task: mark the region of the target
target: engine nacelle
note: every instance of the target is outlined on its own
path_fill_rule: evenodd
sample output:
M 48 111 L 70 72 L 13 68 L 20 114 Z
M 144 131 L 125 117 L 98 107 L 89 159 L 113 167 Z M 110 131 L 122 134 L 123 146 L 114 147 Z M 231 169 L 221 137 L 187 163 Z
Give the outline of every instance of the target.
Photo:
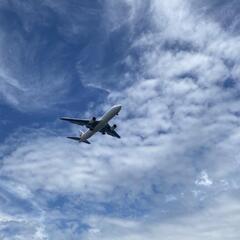
M 96 121 L 96 117 L 92 117 L 92 119 L 88 122 L 91 124 L 95 122 Z
M 111 129 L 112 131 L 116 129 L 117 127 L 117 125 L 115 123 L 112 127 L 111 125 Z

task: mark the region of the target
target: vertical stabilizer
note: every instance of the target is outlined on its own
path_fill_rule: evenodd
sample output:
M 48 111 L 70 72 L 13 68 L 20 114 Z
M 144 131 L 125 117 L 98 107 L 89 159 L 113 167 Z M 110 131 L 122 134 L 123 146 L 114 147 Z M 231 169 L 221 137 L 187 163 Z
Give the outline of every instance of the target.
M 81 136 L 85 133 L 80 130 L 79 137 L 79 142 L 83 142 L 87 144 L 92 144 L 87 140 L 83 140 L 82 141 Z
M 80 139 L 81 137 L 83 134 L 83 133 L 80 129 L 79 137 L 80 135 Z

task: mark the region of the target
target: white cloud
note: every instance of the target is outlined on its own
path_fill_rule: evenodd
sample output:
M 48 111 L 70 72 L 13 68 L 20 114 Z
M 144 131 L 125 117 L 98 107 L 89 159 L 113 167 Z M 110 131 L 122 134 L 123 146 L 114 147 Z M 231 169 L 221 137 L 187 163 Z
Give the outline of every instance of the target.
M 225 239 L 237 239 L 239 233 L 237 226 L 239 219 L 239 204 L 235 200 L 221 199 L 215 208 L 210 204 L 202 211 L 195 208 L 199 203 L 203 204 L 213 198 L 218 198 L 220 191 L 230 192 L 236 190 L 236 184 L 228 184 L 227 188 L 218 183 L 229 182 L 233 179 L 237 181 L 236 175 L 239 169 L 239 125 L 237 116 L 239 101 L 234 95 L 235 90 L 223 88 L 224 80 L 229 77 L 237 76 L 239 57 L 233 49 L 240 49 L 239 38 L 228 34 L 215 22 L 204 19 L 198 14 L 193 14 L 188 1 L 153 1 L 151 19 L 156 30 L 142 35 L 132 43 L 132 50 L 141 51 L 139 63 L 140 67 L 137 78 L 121 91 L 114 91 L 109 95 L 108 102 L 102 109 L 106 110 L 111 104 L 121 103 L 123 108 L 117 121 L 122 139 L 116 140 L 109 137 L 95 136 L 91 146 L 70 142 L 49 132 L 38 136 L 38 132 L 22 137 L 9 154 L 3 157 L 4 164 L 1 173 L 1 177 L 8 177 L 22 184 L 33 192 L 41 190 L 55 194 L 80 195 L 84 200 L 121 202 L 126 199 L 124 193 L 129 193 L 132 202 L 143 194 L 155 202 L 149 207 L 151 216 L 144 221 L 95 216 L 87 221 L 92 227 L 86 237 L 90 239 L 159 239 L 159 235 L 169 239 Z M 156 207 L 160 209 L 164 200 L 169 204 L 177 204 L 184 201 L 188 213 L 175 218 L 161 218 L 161 213 L 152 214 Z M 140 2 L 130 1 L 130 16 L 125 22 L 131 21 Z M 118 28 L 122 16 L 116 16 L 111 24 L 114 31 Z M 131 51 L 126 58 L 130 70 L 135 64 Z M 155 184 L 161 188 L 162 193 L 157 195 L 151 187 Z M 117 11 L 118 4 L 111 2 L 111 14 Z M 232 61 L 236 67 L 230 67 L 225 61 Z M 166 205 L 164 211 L 170 211 L 171 206 Z M 209 195 L 201 199 L 201 194 Z M 22 196 L 28 196 L 25 191 Z M 208 186 L 207 191 L 203 186 Z M 13 140 L 8 144 L 14 144 Z
M 195 184 L 205 186 L 209 186 L 213 184 L 213 183 L 211 179 L 209 179 L 208 174 L 204 171 L 202 171 L 200 175 L 196 181 L 195 180 Z
M 73 100 L 71 94 L 73 81 L 77 81 L 76 77 L 77 73 L 76 64 L 75 60 L 78 54 L 85 46 L 91 32 L 93 27 L 90 29 L 86 26 L 93 21 L 97 21 L 100 25 L 99 14 L 93 14 L 94 9 L 89 8 L 85 9 L 80 7 L 71 9 L 72 3 L 62 1 L 55 4 L 55 1 L 31 2 L 11 2 L 3 0 L 1 3 L 1 18 L 0 43 L 0 100 L 3 102 L 21 111 L 46 110 L 64 102 Z M 83 88 L 79 78 L 79 84 L 75 83 L 80 89 Z M 66 101 L 67 94 L 70 95 Z M 75 44 L 79 44 L 79 48 Z
M 0 187 L 1 191 L 0 198 L 0 235 L 1 239 L 26 239 L 30 238 L 36 240 L 44 240 L 48 239 L 47 234 L 45 228 L 45 215 L 44 211 L 39 206 L 31 191 L 25 185 L 17 183 L 16 181 L 8 180 L 5 178 L 1 178 L 1 182 Z
M 33 190 L 42 189 L 59 192 L 79 192 L 83 194 L 94 194 L 99 195 L 110 192 L 119 185 L 127 189 L 131 186 L 136 192 L 147 191 L 153 182 L 163 178 L 170 189 L 177 182 L 187 188 L 193 184 L 200 171 L 204 169 L 215 179 L 220 179 L 230 176 L 236 169 L 237 165 L 236 158 L 238 142 L 237 137 L 232 143 L 232 132 L 238 133 L 237 120 L 230 111 L 236 102 L 231 96 L 231 91 L 225 91 L 221 84 L 231 70 L 224 63 L 220 57 L 222 53 L 222 48 L 213 53 L 207 49 L 216 42 L 216 38 L 208 38 L 198 16 L 192 16 L 189 8 L 182 4 L 178 15 L 173 14 L 176 9 L 176 1 L 170 4 L 163 0 L 162 5 L 155 1 L 154 16 L 160 11 L 168 21 L 168 27 L 155 31 L 162 31 L 164 37 L 155 39 L 155 35 L 150 34 L 149 38 L 153 38 L 150 42 L 151 47 L 143 51 L 140 61 L 142 68 L 138 79 L 131 85 L 120 93 L 112 92 L 109 97 L 109 105 L 103 108 L 107 109 L 111 104 L 118 102 L 123 104 L 123 109 L 119 119 L 120 131 L 123 137 L 119 142 L 106 137 L 103 142 L 100 137 L 95 138 L 94 145 L 89 152 L 89 146 L 77 145 L 55 137 L 37 137 L 33 136 L 14 151 L 9 156 L 5 156 L 2 174 L 24 182 Z M 179 49 L 176 53 L 174 48 L 165 49 L 164 41 L 175 41 L 175 37 L 168 33 L 172 28 L 178 29 L 184 27 L 181 41 L 186 41 L 199 46 L 200 51 L 184 50 Z M 214 23 L 208 22 L 208 28 L 215 34 L 219 36 L 217 41 L 225 38 L 226 33 Z M 137 182 L 144 184 L 147 175 L 153 173 L 153 179 L 146 184 L 146 188 L 137 187 Z M 228 35 L 229 42 L 238 45 L 237 38 Z M 231 51 L 225 51 L 226 57 L 232 58 Z M 185 33 L 184 21 L 189 25 Z M 206 50 L 202 49 L 203 42 Z M 232 150 L 227 149 L 230 144 Z M 79 155 L 79 146 L 82 150 Z
M 90 231 L 83 236 L 84 239 L 89 239 L 93 240 L 97 239 L 116 240 L 120 239 L 135 240 L 151 239 L 156 240 L 160 238 L 171 240 L 178 238 L 180 240 L 197 240 L 204 239 L 209 240 L 238 239 L 240 235 L 238 224 L 240 220 L 240 205 L 238 201 L 234 199 L 224 197 L 220 197 L 215 204 L 211 204 L 205 209 L 192 214 L 172 219 L 167 219 L 164 221 L 159 221 L 156 219 L 130 220 L 110 218 L 102 216 L 102 217 L 96 216 L 88 219 L 87 222 L 91 225 L 94 230 L 97 226 L 97 231 Z

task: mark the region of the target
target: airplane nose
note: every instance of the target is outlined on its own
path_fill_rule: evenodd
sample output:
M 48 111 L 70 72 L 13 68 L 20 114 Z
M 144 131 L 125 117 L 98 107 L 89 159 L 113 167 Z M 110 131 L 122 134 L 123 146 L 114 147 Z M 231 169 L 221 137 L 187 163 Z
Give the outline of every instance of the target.
M 120 105 L 118 105 L 117 108 L 119 110 L 121 110 L 122 106 Z
M 118 112 L 121 110 L 122 106 L 120 105 L 116 105 L 115 108 L 117 111 Z

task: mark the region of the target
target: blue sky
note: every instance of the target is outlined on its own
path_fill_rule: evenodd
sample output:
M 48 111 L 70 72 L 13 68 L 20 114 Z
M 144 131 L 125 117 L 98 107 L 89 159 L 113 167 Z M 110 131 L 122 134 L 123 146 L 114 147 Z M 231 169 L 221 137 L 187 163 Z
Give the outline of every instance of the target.
M 121 1 L 109 0 L 30 0 L 1 0 L 0 5 L 0 203 L 0 238 L 6 240 L 19 239 L 48 240 L 52 239 L 127 240 L 159 239 L 180 240 L 237 240 L 240 236 L 239 226 L 240 218 L 240 180 L 239 173 L 240 167 L 239 82 L 240 68 L 239 1 L 153 0 L 125 0 Z M 69 141 L 65 136 L 79 134 L 80 127 L 64 123 L 58 119 L 63 116 L 82 117 L 98 117 L 115 104 L 121 104 L 123 108 L 119 116 L 111 122 L 118 124 L 118 132 L 123 137 L 119 140 L 98 134 L 92 138 L 90 146 Z

